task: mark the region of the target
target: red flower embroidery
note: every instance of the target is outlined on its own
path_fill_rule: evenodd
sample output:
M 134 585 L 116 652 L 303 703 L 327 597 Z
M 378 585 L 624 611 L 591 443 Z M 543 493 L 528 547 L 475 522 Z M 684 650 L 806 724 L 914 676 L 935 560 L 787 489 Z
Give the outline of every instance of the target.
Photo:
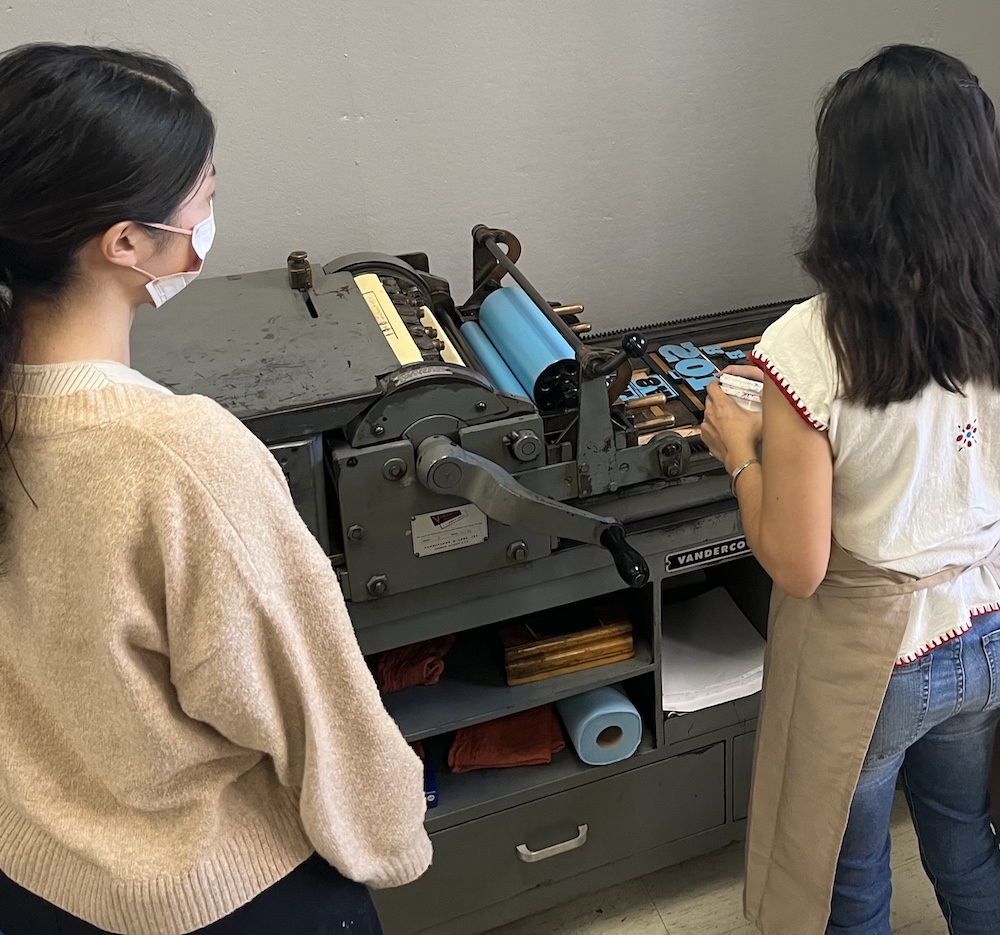
M 977 418 L 963 426 L 958 425 L 958 433 L 956 437 L 956 442 L 959 450 L 970 448 L 978 441 L 978 433 Z

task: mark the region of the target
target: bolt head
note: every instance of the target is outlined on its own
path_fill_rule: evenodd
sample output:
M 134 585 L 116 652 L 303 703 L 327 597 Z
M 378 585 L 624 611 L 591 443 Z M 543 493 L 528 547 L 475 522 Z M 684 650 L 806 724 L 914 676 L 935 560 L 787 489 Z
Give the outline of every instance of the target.
M 522 541 L 517 541 L 509 545 L 507 549 L 507 555 L 510 560 L 514 562 L 523 562 L 528 556 L 528 549 L 526 544 Z
M 382 471 L 383 475 L 386 479 L 394 481 L 400 479 L 406 475 L 407 471 L 407 464 L 402 458 L 390 458 L 384 463 Z

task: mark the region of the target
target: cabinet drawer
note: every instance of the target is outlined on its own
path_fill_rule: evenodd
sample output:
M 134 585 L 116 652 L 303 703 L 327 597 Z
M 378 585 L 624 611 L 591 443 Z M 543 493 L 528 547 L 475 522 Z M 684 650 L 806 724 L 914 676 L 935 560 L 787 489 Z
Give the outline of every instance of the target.
M 755 733 L 748 733 L 734 737 L 732 741 L 733 761 L 733 820 L 741 820 L 747 818 L 752 772 L 752 765 L 755 742 Z
M 725 744 L 719 743 L 697 751 L 644 766 L 433 834 L 434 863 L 423 878 L 403 888 L 376 892 L 376 902 L 387 935 L 405 935 L 492 905 L 529 889 L 539 887 L 725 823 Z

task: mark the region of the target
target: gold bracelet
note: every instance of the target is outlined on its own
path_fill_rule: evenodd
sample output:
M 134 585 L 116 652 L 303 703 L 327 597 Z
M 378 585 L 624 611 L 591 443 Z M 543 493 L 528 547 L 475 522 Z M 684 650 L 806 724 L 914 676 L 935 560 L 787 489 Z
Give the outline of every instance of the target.
M 761 461 L 757 458 L 751 458 L 736 469 L 731 474 L 731 490 L 733 497 L 737 497 L 735 485 L 739 476 L 745 469 L 751 465 L 756 464 L 760 465 Z

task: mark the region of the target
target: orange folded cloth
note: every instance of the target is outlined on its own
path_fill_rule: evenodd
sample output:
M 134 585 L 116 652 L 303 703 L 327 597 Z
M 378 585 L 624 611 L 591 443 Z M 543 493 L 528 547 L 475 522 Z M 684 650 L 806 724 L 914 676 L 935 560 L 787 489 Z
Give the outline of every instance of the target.
M 458 730 L 449 752 L 448 764 L 454 774 L 480 769 L 547 764 L 553 755 L 564 749 L 565 743 L 561 725 L 551 704 L 546 705 Z
M 439 681 L 444 670 L 443 658 L 452 647 L 455 641 L 455 635 L 447 635 L 442 637 L 392 649 L 381 654 L 377 662 L 376 681 L 381 693 L 387 694 L 418 685 L 433 685 Z

